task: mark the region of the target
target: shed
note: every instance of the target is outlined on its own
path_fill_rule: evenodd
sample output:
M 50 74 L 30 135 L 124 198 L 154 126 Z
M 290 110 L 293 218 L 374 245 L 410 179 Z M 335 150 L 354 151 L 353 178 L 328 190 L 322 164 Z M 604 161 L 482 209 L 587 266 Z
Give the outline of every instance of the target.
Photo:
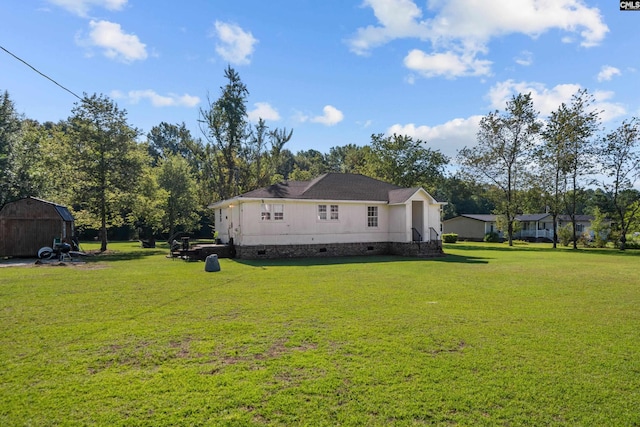
M 5 204 L 0 211 L 0 257 L 33 257 L 37 255 L 39 249 L 44 246 L 52 246 L 54 239 L 70 242 L 74 234 L 74 219 L 67 207 L 55 203 L 32 197 L 28 197 Z

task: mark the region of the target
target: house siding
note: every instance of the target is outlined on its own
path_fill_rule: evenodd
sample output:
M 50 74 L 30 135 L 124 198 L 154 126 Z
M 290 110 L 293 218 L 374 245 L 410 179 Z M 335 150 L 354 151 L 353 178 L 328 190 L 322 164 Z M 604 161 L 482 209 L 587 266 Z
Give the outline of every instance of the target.
M 233 236 L 235 245 L 295 245 L 389 241 L 389 207 L 378 202 L 366 203 L 353 203 L 338 201 L 285 202 L 277 200 L 265 200 L 265 203 L 284 205 L 284 220 L 261 220 L 262 201 L 245 201 L 230 210 L 236 211 L 231 216 L 236 219 L 229 232 L 221 232 L 226 241 Z M 338 206 L 339 220 L 319 220 L 317 211 L 320 204 Z M 367 206 L 378 206 L 378 227 L 373 228 L 367 226 Z M 231 223 L 221 223 L 222 228 L 230 229 Z
M 458 234 L 458 240 L 482 241 L 486 233 L 487 223 L 467 217 L 456 217 L 451 219 L 450 219 L 443 222 L 443 233 L 447 234 L 450 233 L 454 233 Z

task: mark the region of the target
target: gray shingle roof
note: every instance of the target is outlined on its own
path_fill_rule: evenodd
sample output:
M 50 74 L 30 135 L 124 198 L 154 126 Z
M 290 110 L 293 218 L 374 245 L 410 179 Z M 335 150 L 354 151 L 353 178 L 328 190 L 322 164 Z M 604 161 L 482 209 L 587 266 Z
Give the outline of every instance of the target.
M 488 222 L 492 222 L 496 220 L 496 215 L 490 214 L 461 214 L 460 217 L 464 217 L 480 221 Z
M 516 216 L 517 221 L 531 222 L 540 221 L 547 218 L 551 221 L 552 215 L 544 212 L 539 214 L 521 214 Z M 463 217 L 485 222 L 492 222 L 496 221 L 497 215 L 489 214 L 460 214 L 459 217 Z M 590 215 L 576 215 L 576 221 L 584 222 L 593 220 L 594 217 Z M 559 215 L 558 220 L 566 222 L 571 220 L 568 215 Z
M 276 184 L 242 194 L 239 198 L 280 198 L 299 199 L 377 201 L 393 203 L 400 203 L 405 201 L 419 189 L 404 188 L 362 175 L 356 174 L 326 173 L 310 181 L 292 181 Z
M 539 221 L 547 217 L 550 217 L 550 214 L 546 213 L 541 213 L 539 214 L 521 214 L 516 216 L 516 219 L 520 221 L 531 222 Z

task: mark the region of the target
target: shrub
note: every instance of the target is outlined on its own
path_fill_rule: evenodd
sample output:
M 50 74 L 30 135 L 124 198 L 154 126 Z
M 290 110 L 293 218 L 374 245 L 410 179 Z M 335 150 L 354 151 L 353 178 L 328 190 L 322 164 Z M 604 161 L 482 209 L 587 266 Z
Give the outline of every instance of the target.
M 594 211 L 594 218 L 591 222 L 590 230 L 593 237 L 593 245 L 598 248 L 602 248 L 606 247 L 611 233 L 611 229 L 609 223 L 606 219 L 606 216 L 596 207 Z
M 496 243 L 500 243 L 502 239 L 501 239 L 499 234 L 497 232 L 493 231 L 493 232 L 486 233 L 484 237 L 484 242 Z
M 442 239 L 444 243 L 456 243 L 458 238 L 458 234 L 454 233 L 449 233 L 445 234 L 442 234 Z
M 640 249 L 640 243 L 633 241 L 627 241 L 625 244 L 625 249 Z
M 573 240 L 573 228 L 572 224 L 568 224 L 564 226 L 559 228 L 558 233 L 558 238 L 560 243 L 564 246 L 568 246 Z

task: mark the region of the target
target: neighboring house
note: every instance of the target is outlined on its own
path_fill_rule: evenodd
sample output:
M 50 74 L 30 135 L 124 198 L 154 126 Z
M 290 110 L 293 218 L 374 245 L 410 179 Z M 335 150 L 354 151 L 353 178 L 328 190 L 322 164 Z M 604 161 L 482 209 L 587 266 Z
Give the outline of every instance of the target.
M 462 214 L 462 215 L 443 221 L 443 234 L 449 234 L 453 233 L 458 235 L 458 240 L 482 241 L 485 235 L 491 232 L 497 232 L 499 231 L 496 224 L 496 215 L 484 214 Z
M 442 255 L 440 234 L 441 226 L 441 208 L 445 203 L 438 202 L 422 188 L 404 188 L 361 175 L 352 174 L 326 173 L 310 181 L 289 181 L 248 192 L 234 198 L 218 202 L 210 206 L 214 211 L 214 226 L 222 243 L 233 244 L 238 258 L 285 257 L 380 254 L 392 254 L 426 256 Z
M 27 197 L 4 205 L 0 211 L 0 257 L 36 257 L 40 248 L 53 245 L 54 239 L 70 242 L 74 234 L 74 219 L 68 209 L 64 206 L 47 201 L 32 197 Z
M 458 240 L 483 240 L 486 234 L 492 232 L 497 232 L 500 237 L 506 238 L 506 233 L 498 229 L 496 222 L 497 215 L 485 214 L 461 214 L 463 215 L 443 221 L 443 233 L 453 233 L 458 234 Z M 514 235 L 515 239 L 546 241 L 552 241 L 553 237 L 553 215 L 546 213 L 540 214 L 524 214 L 516 216 L 516 221 L 520 222 L 520 228 Z M 577 232 L 580 234 L 584 232 L 589 228 L 594 217 L 589 215 L 576 215 L 576 222 Z M 559 215 L 557 219 L 557 229 L 571 223 L 571 218 L 567 215 Z

